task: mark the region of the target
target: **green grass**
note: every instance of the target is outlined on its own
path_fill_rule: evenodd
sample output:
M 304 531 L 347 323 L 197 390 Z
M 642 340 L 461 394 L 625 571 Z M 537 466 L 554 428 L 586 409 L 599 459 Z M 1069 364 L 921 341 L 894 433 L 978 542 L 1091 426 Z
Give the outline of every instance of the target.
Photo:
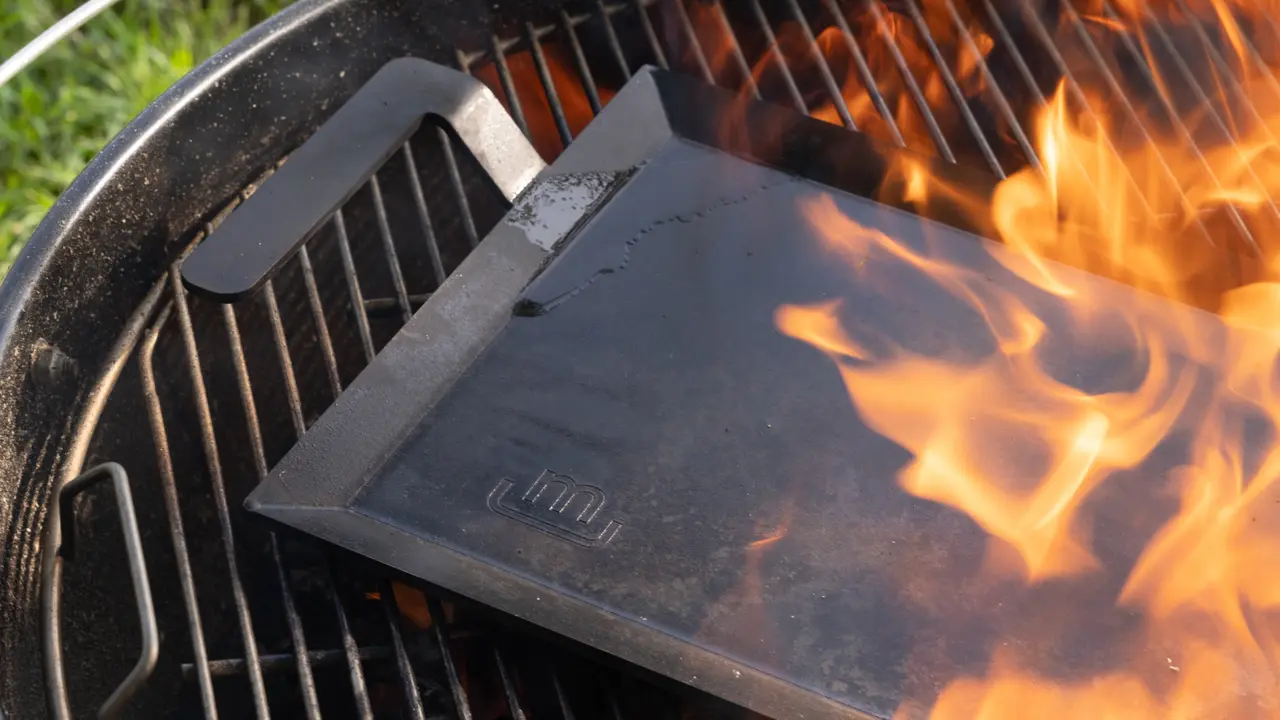
M 282 6 L 290 0 L 123 0 L 69 37 L 0 89 L 0 277 L 7 270 L 19 250 L 59 195 L 103 146 L 148 104 L 194 66 Z M 78 4 L 80 0 L 0 0 L 0 59 L 6 58 Z

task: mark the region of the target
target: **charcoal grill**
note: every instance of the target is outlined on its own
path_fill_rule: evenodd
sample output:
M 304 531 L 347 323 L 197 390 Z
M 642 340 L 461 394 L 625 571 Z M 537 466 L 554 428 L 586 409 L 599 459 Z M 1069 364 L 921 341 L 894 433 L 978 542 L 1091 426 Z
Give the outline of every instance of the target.
M 87 491 L 71 516 L 77 537 L 75 558 L 57 563 L 44 539 L 55 489 L 100 461 L 117 461 L 128 474 L 155 605 L 160 651 L 155 671 L 131 702 L 129 716 L 656 717 L 733 712 L 578 647 L 553 642 L 458 598 L 393 587 L 391 574 L 246 522 L 239 503 L 499 219 L 506 207 L 465 147 L 435 125 L 426 125 L 253 297 L 225 307 L 184 294 L 175 264 L 387 61 L 409 54 L 452 65 L 487 82 L 545 159 L 551 160 L 642 64 L 669 68 L 1000 176 L 1036 160 L 1027 123 L 1061 77 L 1077 102 L 1089 106 L 1083 86 L 1106 89 L 1138 137 L 1157 121 L 1185 133 L 1190 147 L 1234 136 L 1231 113 L 1257 114 L 1219 32 L 1181 0 L 1171 5 L 1193 21 L 1157 35 L 1159 72 L 1182 81 L 1185 97 L 1155 94 L 1147 55 L 1070 8 L 1035 13 L 1027 2 L 944 0 L 935 7 L 955 21 L 948 37 L 930 34 L 923 8 L 911 0 L 866 4 L 824 0 L 588 3 L 509 0 L 484 5 L 426 1 L 307 0 L 249 33 L 171 89 L 98 156 L 49 214 L 4 283 L 0 409 L 10 431 L 0 438 L 3 594 L 0 599 L 0 711 L 17 718 L 63 712 L 90 715 L 120 684 L 136 660 L 140 630 L 116 505 L 109 492 Z M 1207 71 L 1217 74 L 1229 105 L 1192 129 L 1180 120 L 1212 94 Z M 1236 216 L 1213 239 L 1251 251 L 1264 240 Z M 1274 38 L 1274 27 L 1251 25 L 1245 58 L 1256 66 Z M 978 42 L 975 26 L 994 44 L 967 75 L 956 70 L 958 55 Z M 1102 0 L 1093 9 L 1105 19 L 1115 11 Z M 925 76 L 910 48 L 933 70 Z

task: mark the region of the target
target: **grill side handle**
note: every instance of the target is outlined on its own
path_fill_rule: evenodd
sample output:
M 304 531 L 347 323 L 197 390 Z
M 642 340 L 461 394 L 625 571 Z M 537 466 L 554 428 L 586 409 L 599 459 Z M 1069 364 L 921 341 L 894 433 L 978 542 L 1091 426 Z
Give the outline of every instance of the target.
M 220 302 L 233 302 L 256 292 L 401 146 L 428 116 L 438 119 L 461 139 L 509 202 L 513 200 L 546 165 L 494 95 L 481 82 L 461 72 L 417 58 L 402 58 L 386 64 L 300 147 L 183 262 L 181 275 L 188 290 Z
M 159 656 L 160 638 L 138 523 L 127 474 L 120 464 L 109 462 L 93 468 L 64 484 L 53 487 L 52 499 L 53 510 L 47 523 L 45 552 L 51 554 L 44 565 L 42 581 L 42 614 L 46 686 L 50 715 L 59 720 L 70 720 L 71 714 L 68 698 L 61 642 L 61 577 L 63 561 L 74 560 L 76 544 L 74 501 L 80 494 L 103 481 L 110 480 L 115 494 L 138 613 L 142 644 L 138 659 L 129 673 L 99 708 L 98 718 L 109 720 L 120 717 L 129 702 L 142 687 L 153 672 Z

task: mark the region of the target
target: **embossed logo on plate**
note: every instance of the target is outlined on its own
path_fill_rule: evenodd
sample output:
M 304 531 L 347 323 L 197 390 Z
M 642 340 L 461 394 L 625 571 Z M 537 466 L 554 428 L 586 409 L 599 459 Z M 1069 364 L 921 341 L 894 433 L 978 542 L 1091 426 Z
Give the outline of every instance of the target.
M 509 478 L 502 478 L 489 494 L 487 504 L 492 511 L 564 540 L 588 547 L 604 547 L 615 537 L 622 523 L 614 519 L 595 522 L 607 499 L 602 488 L 577 482 L 571 477 L 545 469 L 519 497 L 511 492 L 517 483 Z

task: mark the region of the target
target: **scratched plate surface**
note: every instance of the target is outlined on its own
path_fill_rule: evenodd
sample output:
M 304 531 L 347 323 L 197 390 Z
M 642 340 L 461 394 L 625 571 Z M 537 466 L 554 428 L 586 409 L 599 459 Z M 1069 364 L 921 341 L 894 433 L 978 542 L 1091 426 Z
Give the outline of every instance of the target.
M 525 293 L 524 317 L 516 316 L 366 484 L 349 506 L 357 513 L 447 547 L 553 594 L 564 594 L 626 621 L 627 632 L 650 633 L 722 656 L 848 707 L 887 717 L 903 696 L 928 697 L 957 673 L 981 672 L 996 644 L 1016 642 L 1047 672 L 1068 674 L 1106 665 L 1115 647 L 1099 639 L 1125 639 L 1138 628 L 1137 617 L 1112 611 L 1123 571 L 1086 586 L 1048 584 L 1032 590 L 979 576 L 986 546 L 984 533 L 961 513 L 906 495 L 894 480 L 909 453 L 861 424 L 828 357 L 774 329 L 778 306 L 843 298 L 845 323 L 878 332 L 922 353 L 988 354 L 994 345 L 980 317 L 923 276 L 886 256 L 875 259 L 881 282 L 859 283 L 850 267 L 826 250 L 803 216 L 805 204 L 832 194 L 828 189 L 675 138 L 654 155 Z M 995 245 L 850 195 L 833 195 L 841 211 L 914 247 L 978 270 L 1028 301 L 1050 325 L 1050 367 L 1086 390 L 1118 389 L 1138 381 L 1124 373 L 1133 353 L 1120 342 L 1086 354 L 1060 303 L 1020 282 L 989 255 Z M 1107 568 L 1123 568 L 1141 547 L 1143 534 L 1171 510 L 1172 497 L 1152 498 L 1150 482 L 1184 458 L 1176 437 L 1143 467 L 1099 493 L 1094 535 Z M 1095 605 L 1080 633 L 1041 647 L 1039 635 L 1058 617 Z M 1096 289 L 1120 305 L 1160 301 L 1100 278 Z M 698 685 L 696 663 L 657 668 Z M 394 565 L 411 566 L 407 550 L 377 558 Z M 1212 327 L 1211 315 L 1169 307 Z M 715 690 L 735 700 L 732 683 Z M 539 622 L 537 603 L 524 616 Z M 571 633 L 591 643 L 592 630 Z

